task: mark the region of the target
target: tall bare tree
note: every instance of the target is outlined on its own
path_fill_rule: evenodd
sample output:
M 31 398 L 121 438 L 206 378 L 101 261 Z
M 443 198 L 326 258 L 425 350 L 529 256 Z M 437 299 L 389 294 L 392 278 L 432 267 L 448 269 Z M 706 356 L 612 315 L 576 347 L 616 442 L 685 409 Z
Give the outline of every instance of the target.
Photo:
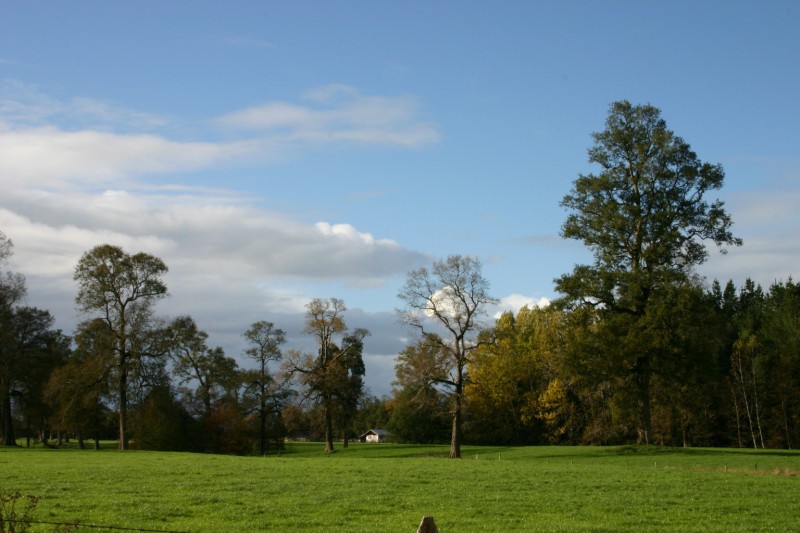
M 409 272 L 406 282 L 398 295 L 406 304 L 405 308 L 398 310 L 398 315 L 402 322 L 417 330 L 427 342 L 437 345 L 448 361 L 448 376 L 437 378 L 437 382 L 450 388 L 452 392 L 452 422 L 450 458 L 461 458 L 461 445 L 464 387 L 467 380 L 467 366 L 472 352 L 480 343 L 478 335 L 482 327 L 481 319 L 486 315 L 487 307 L 498 301 L 489 295 L 489 283 L 482 274 L 480 261 L 473 256 L 451 255 L 447 259 L 434 262 L 432 269 L 422 268 Z
M 267 424 L 269 414 L 270 394 L 274 380 L 269 368 L 269 363 L 279 361 L 282 357 L 280 346 L 286 342 L 286 336 L 283 330 L 275 327 L 273 323 L 265 321 L 257 321 L 243 335 L 251 345 L 246 351 L 246 355 L 257 362 L 256 377 L 253 384 L 255 387 L 259 411 L 259 420 L 260 450 L 262 456 L 268 453 Z

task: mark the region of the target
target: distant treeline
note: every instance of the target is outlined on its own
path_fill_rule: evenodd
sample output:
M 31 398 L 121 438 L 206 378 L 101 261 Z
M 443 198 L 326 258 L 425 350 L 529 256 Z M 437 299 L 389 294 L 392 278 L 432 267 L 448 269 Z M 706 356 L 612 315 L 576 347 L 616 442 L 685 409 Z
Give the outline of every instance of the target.
M 715 446 L 795 448 L 800 444 L 800 285 L 792 281 L 776 283 L 766 291 L 749 280 L 738 290 L 731 281 L 723 288 L 716 282 L 706 291 L 697 282 L 671 286 L 650 299 L 644 328 L 631 328 L 634 319 L 642 326 L 641 318 L 615 314 L 602 308 L 582 307 L 571 310 L 553 306 L 503 314 L 492 329 L 480 332 L 486 342 L 476 350 L 469 365 L 469 383 L 465 390 L 464 441 L 477 444 L 604 444 L 642 442 L 639 421 L 642 405 L 637 369 L 641 352 L 649 353 L 649 407 L 652 443 L 678 446 Z M 406 349 L 398 360 L 396 388 L 386 406 L 389 428 L 398 439 L 423 442 L 446 441 L 449 437 L 449 397 L 428 377 L 446 370 L 436 367 L 437 356 L 424 342 Z

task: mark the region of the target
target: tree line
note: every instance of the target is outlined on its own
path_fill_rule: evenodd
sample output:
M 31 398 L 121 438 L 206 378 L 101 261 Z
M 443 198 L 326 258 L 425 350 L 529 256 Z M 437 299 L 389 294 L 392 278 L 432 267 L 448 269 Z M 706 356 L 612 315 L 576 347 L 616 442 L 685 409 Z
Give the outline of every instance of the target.
M 78 307 L 85 316 L 71 339 L 55 329 L 49 312 L 24 306 L 24 276 L 6 272 L 0 281 L 0 387 L 3 442 L 13 445 L 18 432 L 72 434 L 78 439 L 114 436 L 123 450 L 133 444 L 143 448 L 266 454 L 280 447 L 286 436 L 324 440 L 326 453 L 369 428 L 387 427 L 396 439 L 411 442 L 450 442 L 450 457 L 460 457 L 462 442 L 489 444 L 605 444 L 618 443 L 774 447 L 796 448 L 800 435 L 800 287 L 790 279 L 764 289 L 749 280 L 737 288 L 732 282 L 707 285 L 694 270 L 707 259 L 709 241 L 721 248 L 740 245 L 722 201 L 708 197 L 724 185 L 722 166 L 702 162 L 685 141 L 668 129 L 658 108 L 621 101 L 611 104 L 604 130 L 594 134 L 588 160 L 600 170 L 577 178 L 561 205 L 568 211 L 561 236 L 585 243 L 595 259 L 554 280 L 560 296 L 550 307 L 524 309 L 489 320 L 488 311 L 495 302 L 477 257 L 454 255 L 409 273 L 398 295 L 403 304 L 397 315 L 417 336 L 396 358 L 396 376 L 390 398 L 365 395 L 363 354 L 366 330 L 345 325 L 346 306 L 339 298 L 315 299 L 308 303 L 304 333 L 315 338 L 316 352 L 282 351 L 286 332 L 263 320 L 243 332 L 255 368 L 244 370 L 219 347 L 212 348 L 190 315 L 167 320 L 154 315 L 154 304 L 168 293 L 162 279 L 168 268 L 160 259 L 144 253 L 130 255 L 114 245 L 101 245 L 83 254 L 75 269 Z M 3 234 L 0 239 L 0 262 L 8 259 L 14 247 Z
M 161 259 L 145 253 L 127 254 L 121 247 L 105 244 L 92 249 L 81 256 L 73 275 L 78 285 L 77 306 L 86 318 L 78 325 L 73 339 L 54 329 L 50 312 L 24 306 L 25 280 L 20 273 L 5 273 L 0 283 L 0 393 L 2 397 L 2 437 L 4 445 L 16 445 L 19 432 L 50 445 L 58 445 L 64 437 L 74 436 L 83 448 L 86 440 L 117 439 L 120 450 L 130 449 L 132 440 L 137 448 L 263 455 L 281 448 L 291 428 L 307 430 L 319 420 L 329 452 L 333 451 L 334 431 L 352 421 L 364 390 L 363 338 L 369 334 L 363 327 L 350 332 L 343 317 L 346 307 L 340 299 L 315 299 L 308 303 L 305 332 L 317 338 L 318 352 L 312 355 L 295 350 L 281 351 L 287 334 L 271 322 L 258 321 L 242 334 L 249 346 L 244 354 L 254 362 L 254 368 L 243 369 L 219 347 L 208 346 L 208 336 L 188 314 L 169 320 L 155 315 L 154 304 L 168 294 L 163 278 L 168 269 Z M 13 242 L 0 232 L 0 259 L 6 261 L 13 251 Z M 303 413 L 286 407 L 291 402 L 305 407 Z

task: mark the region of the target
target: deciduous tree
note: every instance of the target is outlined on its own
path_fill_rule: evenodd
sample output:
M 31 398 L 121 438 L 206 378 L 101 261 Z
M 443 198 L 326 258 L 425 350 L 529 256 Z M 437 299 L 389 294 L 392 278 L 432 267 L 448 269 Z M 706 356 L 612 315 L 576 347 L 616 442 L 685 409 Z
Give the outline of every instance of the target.
M 198 328 L 193 318 L 189 316 L 180 316 L 172 321 L 168 327 L 168 347 L 173 360 L 172 372 L 181 385 L 196 381 L 197 389 L 195 396 L 199 399 L 203 409 L 199 414 L 204 418 L 210 415 L 213 402 L 224 393 L 226 385 L 239 370 L 236 361 L 232 358 L 226 356 L 221 347 L 211 349 L 205 344 L 209 334 Z
M 142 363 L 152 345 L 145 340 L 155 327 L 152 322 L 154 304 L 168 293 L 163 278 L 168 269 L 161 259 L 143 252 L 130 255 L 117 246 L 103 244 L 83 254 L 75 269 L 74 278 L 78 285 L 76 300 L 79 310 L 87 314 L 95 314 L 101 321 L 113 339 L 113 352 L 115 359 L 116 383 L 119 414 L 119 449 L 129 449 L 128 417 L 129 380 Z
M 255 360 L 257 364 L 252 381 L 257 399 L 259 415 L 259 429 L 260 451 L 261 455 L 266 455 L 268 451 L 267 427 L 269 415 L 274 414 L 277 421 L 279 414 L 269 407 L 278 405 L 275 401 L 280 394 L 268 364 L 279 361 L 283 356 L 280 346 L 286 342 L 285 332 L 270 322 L 264 321 L 257 321 L 243 335 L 251 346 L 245 352 L 248 357 Z
M 389 427 L 394 437 L 400 441 L 418 443 L 434 443 L 445 442 L 450 435 L 447 422 L 452 422 L 449 395 L 439 389 L 440 383 L 446 379 L 448 365 L 447 354 L 442 352 L 440 341 L 429 340 L 434 334 L 402 349 L 396 360 L 395 369 L 396 379 L 393 383 L 392 398 L 389 403 L 390 416 Z
M 470 384 L 465 388 L 472 421 L 470 435 L 473 440 L 507 444 L 537 444 L 543 440 L 537 431 L 539 427 L 539 413 L 547 412 L 547 420 L 552 422 L 555 418 L 549 414 L 551 410 L 555 410 L 554 397 L 550 397 L 547 411 L 540 409 L 538 399 L 546 391 L 551 380 L 558 379 L 562 337 L 566 326 L 563 313 L 550 307 L 544 308 L 533 308 L 523 307 L 516 316 L 509 312 L 503 313 L 492 329 L 482 332 L 490 339 L 475 351 L 469 366 Z M 568 431 L 564 430 L 549 440 L 561 442 Z M 562 381 L 560 390 L 566 390 L 566 384 Z
M 580 175 L 575 181 L 571 192 L 564 197 L 561 205 L 570 211 L 562 227 L 562 237 L 583 241 L 594 255 L 594 265 L 576 265 L 571 274 L 565 274 L 556 280 L 556 289 L 565 295 L 562 303 L 590 305 L 601 308 L 604 313 L 628 317 L 625 336 L 633 341 L 625 350 L 635 356 L 630 371 L 637 394 L 639 441 L 648 444 L 651 439 L 651 380 L 654 352 L 641 321 L 645 316 L 651 298 L 663 287 L 687 279 L 695 267 L 705 261 L 708 254 L 704 241 L 711 240 L 719 246 L 742 244 L 731 232 L 732 222 L 721 201 L 707 199 L 708 195 L 723 186 L 724 174 L 722 166 L 701 162 L 686 142 L 667 128 L 659 110 L 651 105 L 633 105 L 626 101 L 611 104 L 605 130 L 593 135 L 596 144 L 589 150 L 589 161 L 600 166 L 599 174 Z
M 364 369 L 362 356 L 363 340 L 370 333 L 361 327 L 349 333 L 343 315 L 347 308 L 342 300 L 336 298 L 312 300 L 307 306 L 305 333 L 312 335 L 316 338 L 318 349 L 317 355 L 305 354 L 295 351 L 290 353 L 286 367 L 288 372 L 299 376 L 302 384 L 306 387 L 308 397 L 318 402 L 322 406 L 325 438 L 325 453 L 334 452 L 333 440 L 334 418 L 337 414 L 337 409 L 350 409 L 348 400 L 352 395 L 354 383 L 364 375 Z
M 446 354 L 448 370 L 447 376 L 440 379 L 438 383 L 450 387 L 452 394 L 452 421 L 450 458 L 461 457 L 461 444 L 464 388 L 467 380 L 466 370 L 472 353 L 479 345 L 478 334 L 481 329 L 481 319 L 486 313 L 488 306 L 497 300 L 489 295 L 489 282 L 482 276 L 480 260 L 471 256 L 452 255 L 446 259 L 434 262 L 432 269 L 422 268 L 409 272 L 404 286 L 397 296 L 405 302 L 405 308 L 398 310 L 398 315 L 403 322 L 416 330 L 426 341 L 438 344 L 441 353 Z
M 41 413 L 43 406 L 40 401 L 41 390 L 49 372 L 66 358 L 69 340 L 53 327 L 54 319 L 48 311 L 21 305 L 26 294 L 25 278 L 21 273 L 0 272 L 0 403 L 0 416 L 3 444 L 12 446 L 16 444 L 12 406 L 16 403 L 24 409 L 24 413 L 29 422 L 35 407 Z M 13 253 L 13 242 L 0 231 L 0 266 L 4 266 Z
M 3 326 L 3 341 L 0 345 L 0 393 L 3 399 L 2 417 L 4 422 L 3 435 L 5 445 L 16 445 L 13 423 L 12 398 L 16 398 L 15 402 L 20 406 L 30 428 L 31 417 L 36 413 L 42 423 L 46 418 L 45 407 L 42 401 L 42 393 L 50 372 L 65 362 L 69 352 L 70 339 L 66 337 L 58 330 L 53 329 L 54 319 L 48 311 L 25 306 L 12 308 Z

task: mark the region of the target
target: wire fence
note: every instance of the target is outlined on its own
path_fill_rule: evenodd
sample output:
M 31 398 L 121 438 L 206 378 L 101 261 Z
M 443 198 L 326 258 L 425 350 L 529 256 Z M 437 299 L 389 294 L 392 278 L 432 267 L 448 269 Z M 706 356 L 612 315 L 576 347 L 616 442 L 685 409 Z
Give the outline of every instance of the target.
M 64 522 L 27 519 L 6 519 L 5 522 L 9 524 L 40 525 L 46 525 L 55 526 L 54 531 L 61 533 L 69 533 L 86 529 L 114 531 L 143 532 L 146 533 L 192 533 L 184 530 L 154 529 L 108 525 L 85 524 L 79 521 Z M 14 531 L 14 529 L 9 529 L 9 531 Z

